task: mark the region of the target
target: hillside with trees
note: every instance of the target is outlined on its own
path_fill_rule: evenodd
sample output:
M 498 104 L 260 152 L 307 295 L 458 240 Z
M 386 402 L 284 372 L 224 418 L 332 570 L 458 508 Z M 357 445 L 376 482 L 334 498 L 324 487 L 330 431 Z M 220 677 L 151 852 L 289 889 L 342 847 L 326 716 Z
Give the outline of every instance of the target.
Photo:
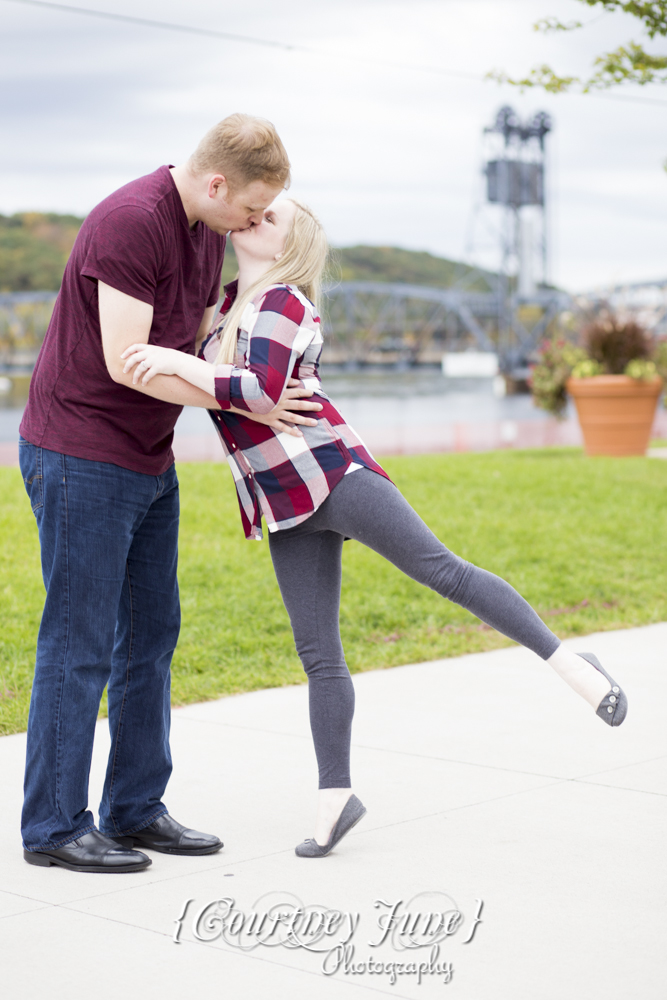
M 338 257 L 340 269 L 340 281 L 372 281 L 413 284 L 447 289 L 465 277 L 467 288 L 483 291 L 490 290 L 483 274 L 467 265 L 421 251 L 414 251 L 393 247 L 359 245 L 340 249 L 334 253 L 334 278 L 336 269 L 335 258 Z
M 70 215 L 51 213 L 23 212 L 8 216 L 0 215 L 0 292 L 57 290 L 60 286 L 63 270 L 83 219 Z M 446 288 L 464 278 L 468 289 L 485 291 L 489 288 L 482 274 L 465 265 L 421 251 L 413 251 L 399 248 L 358 245 L 333 251 L 329 281 L 357 281 L 396 282 Z M 237 266 L 232 247 L 229 242 L 222 277 L 223 285 L 236 275 Z
M 50 213 L 24 212 L 8 216 L 0 215 L 0 292 L 57 290 L 60 286 L 63 271 L 83 219 L 73 216 Z
M 328 281 L 335 284 L 341 281 L 364 281 L 412 284 L 440 288 L 447 288 L 462 280 L 467 290 L 487 292 L 492 289 L 485 275 L 492 279 L 492 275 L 458 262 L 436 256 L 424 251 L 414 251 L 393 247 L 358 245 L 358 246 L 334 249 L 327 277 Z M 228 244 L 222 278 L 223 285 L 236 275 L 237 266 L 232 247 Z

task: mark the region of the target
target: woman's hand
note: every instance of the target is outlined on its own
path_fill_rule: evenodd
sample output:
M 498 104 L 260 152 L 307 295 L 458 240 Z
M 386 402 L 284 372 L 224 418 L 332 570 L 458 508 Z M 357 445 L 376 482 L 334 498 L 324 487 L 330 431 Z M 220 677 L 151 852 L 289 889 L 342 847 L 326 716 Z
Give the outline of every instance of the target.
M 183 354 L 179 351 L 148 344 L 132 344 L 121 354 L 121 358 L 126 360 L 122 373 L 127 374 L 134 366 L 132 382 L 136 385 L 141 379 L 141 384 L 145 386 L 156 374 L 173 375 L 181 374 Z

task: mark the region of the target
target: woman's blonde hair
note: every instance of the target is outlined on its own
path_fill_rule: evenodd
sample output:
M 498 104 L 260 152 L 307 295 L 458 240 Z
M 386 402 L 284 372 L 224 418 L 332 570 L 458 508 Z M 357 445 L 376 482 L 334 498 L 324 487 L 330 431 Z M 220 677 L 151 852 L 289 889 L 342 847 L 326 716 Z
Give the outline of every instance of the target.
M 236 299 L 224 320 L 219 351 L 214 364 L 234 363 L 240 321 L 247 305 L 261 290 L 275 284 L 293 284 L 319 309 L 322 274 L 326 266 L 328 254 L 328 244 L 322 225 L 309 207 L 292 198 L 296 210 L 281 258 L 273 263 L 270 268 L 241 295 Z

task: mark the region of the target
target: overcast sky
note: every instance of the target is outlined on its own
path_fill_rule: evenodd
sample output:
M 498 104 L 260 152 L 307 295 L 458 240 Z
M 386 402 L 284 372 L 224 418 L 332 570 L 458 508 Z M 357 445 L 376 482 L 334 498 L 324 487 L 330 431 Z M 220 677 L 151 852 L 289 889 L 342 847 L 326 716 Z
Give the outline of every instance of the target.
M 480 263 L 491 264 L 488 230 L 494 225 L 493 208 L 480 211 L 471 230 L 474 207 L 481 197 L 482 130 L 503 103 L 510 103 L 524 116 L 544 108 L 554 116 L 555 128 L 548 141 L 552 280 L 573 291 L 624 281 L 667 277 L 667 176 L 661 165 L 667 157 L 667 86 L 616 91 L 664 101 L 662 105 L 517 90 L 480 79 L 493 67 L 519 74 L 545 61 L 566 72 L 585 72 L 598 51 L 640 36 L 635 20 L 623 15 L 598 15 L 576 0 L 254 0 L 242 4 L 211 0 L 83 0 L 81 6 L 258 37 L 312 48 L 317 52 L 286 51 L 117 23 L 0 0 L 0 213 L 31 209 L 83 214 L 115 188 L 161 164 L 184 161 L 206 129 L 233 110 L 263 115 L 276 123 L 293 162 L 293 193 L 305 198 L 320 215 L 334 244 L 398 245 L 460 259 L 476 252 Z M 542 36 L 531 29 L 532 22 L 547 14 L 593 22 L 575 33 Z M 478 75 L 477 80 L 380 65 L 369 59 Z

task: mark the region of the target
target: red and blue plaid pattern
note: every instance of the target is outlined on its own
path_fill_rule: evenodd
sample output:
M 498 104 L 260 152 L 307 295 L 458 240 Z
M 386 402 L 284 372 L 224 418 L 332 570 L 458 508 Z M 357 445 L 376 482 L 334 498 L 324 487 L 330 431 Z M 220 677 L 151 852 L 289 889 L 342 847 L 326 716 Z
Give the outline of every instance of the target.
M 320 321 L 311 302 L 295 286 L 280 284 L 265 289 L 248 304 L 240 322 L 235 363 L 215 366 L 215 395 L 223 411 L 209 411 L 217 429 L 235 481 L 244 530 L 247 538 L 262 539 L 261 516 L 266 520 L 269 531 L 291 528 L 313 514 L 353 464 L 370 468 L 389 479 L 323 391 L 318 371 L 323 342 Z M 317 396 L 323 410 L 307 414 L 318 420 L 315 427 L 302 426 L 303 437 L 297 438 L 229 411 L 230 406 L 256 413 L 268 413 L 277 403 L 290 377 L 297 378 Z M 224 320 L 220 320 L 202 346 L 200 357 L 214 363 Z M 223 318 L 236 297 L 236 281 L 225 287 L 226 297 L 220 314 Z

